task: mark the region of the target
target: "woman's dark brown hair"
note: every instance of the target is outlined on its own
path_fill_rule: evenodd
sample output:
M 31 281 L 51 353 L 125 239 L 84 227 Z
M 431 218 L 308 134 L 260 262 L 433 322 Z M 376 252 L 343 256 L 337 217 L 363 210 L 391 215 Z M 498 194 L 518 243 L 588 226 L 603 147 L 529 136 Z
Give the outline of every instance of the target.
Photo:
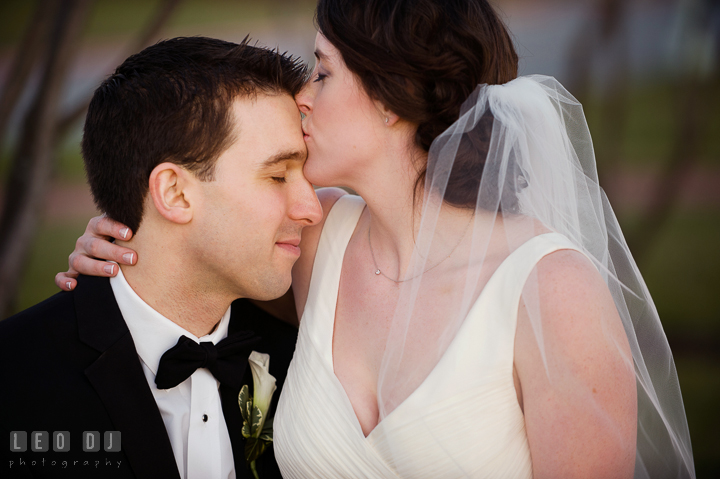
M 320 31 L 339 51 L 349 70 L 357 76 L 368 95 L 404 119 L 417 125 L 415 144 L 427 153 L 433 141 L 459 117 L 461 106 L 479 84 L 503 84 L 517 77 L 518 57 L 506 27 L 488 2 L 484 0 L 319 0 L 316 11 L 316 22 Z M 483 167 L 477 163 L 477 154 L 465 161 L 456 161 L 447 190 L 458 195 L 457 201 L 445 200 L 460 206 L 474 206 L 478 183 L 467 186 L 468 168 L 476 178 Z M 427 168 L 424 164 L 420 169 L 417 186 L 422 184 Z M 457 190 L 456 180 L 462 180 L 464 193 Z

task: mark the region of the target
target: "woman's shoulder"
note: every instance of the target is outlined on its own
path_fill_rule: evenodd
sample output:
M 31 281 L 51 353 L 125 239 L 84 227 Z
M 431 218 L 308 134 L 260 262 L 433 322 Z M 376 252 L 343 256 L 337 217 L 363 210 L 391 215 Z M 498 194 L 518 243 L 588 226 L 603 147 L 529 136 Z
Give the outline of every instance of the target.
M 340 188 L 329 187 L 315 190 L 322 208 L 323 214 L 322 220 L 317 224 L 303 229 L 301 243 L 300 242 L 301 255 L 293 267 L 293 280 L 292 285 L 298 317 L 301 318 L 307 298 L 310 284 L 310 279 L 320 237 L 324 226 L 329 214 L 333 207 L 339 199 L 348 194 Z
M 587 256 L 578 249 L 566 247 L 557 250 L 541 258 L 536 265 L 538 288 L 541 302 L 547 306 L 559 311 L 589 303 L 603 303 L 614 304 L 608 288 L 599 271 Z
M 538 374 L 546 366 L 536 362 L 536 358 L 529 359 L 528 351 L 536 349 L 539 339 L 537 335 L 540 330 L 542 341 L 546 348 L 555 352 L 553 360 L 570 369 L 578 368 L 601 357 L 615 356 L 621 349 L 624 355 L 630 353 L 619 313 L 605 280 L 593 262 L 579 250 L 568 247 L 554 251 L 542 257 L 537 263 L 525 286 L 519 310 L 516 337 L 516 365 L 524 365 Z

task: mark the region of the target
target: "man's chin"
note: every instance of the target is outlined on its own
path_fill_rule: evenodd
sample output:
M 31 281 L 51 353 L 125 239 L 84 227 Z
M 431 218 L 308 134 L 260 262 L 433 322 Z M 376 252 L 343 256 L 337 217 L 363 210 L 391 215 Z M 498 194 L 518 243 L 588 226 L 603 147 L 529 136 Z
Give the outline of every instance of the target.
M 257 291 L 252 292 L 252 294 L 246 297 L 260 301 L 271 301 L 279 298 L 286 294 L 291 287 L 292 279 L 291 274 L 289 273 L 281 278 L 277 278 L 277 281 L 263 284 Z

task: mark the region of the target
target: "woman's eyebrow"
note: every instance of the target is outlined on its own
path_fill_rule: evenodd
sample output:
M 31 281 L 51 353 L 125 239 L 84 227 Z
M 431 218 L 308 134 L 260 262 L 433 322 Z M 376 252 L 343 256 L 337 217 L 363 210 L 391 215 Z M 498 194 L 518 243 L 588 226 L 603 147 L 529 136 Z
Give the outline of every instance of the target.
M 328 56 L 323 51 L 318 48 L 314 52 L 314 56 L 319 60 L 323 61 L 327 61 L 328 60 Z

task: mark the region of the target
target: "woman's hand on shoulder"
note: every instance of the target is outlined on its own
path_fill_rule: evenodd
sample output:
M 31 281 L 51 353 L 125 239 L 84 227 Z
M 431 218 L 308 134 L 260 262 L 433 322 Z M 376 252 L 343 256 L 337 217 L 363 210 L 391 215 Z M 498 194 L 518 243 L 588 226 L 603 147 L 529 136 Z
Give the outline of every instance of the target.
M 327 216 L 332 207 L 339 198 L 347 194 L 345 191 L 339 188 L 330 187 L 316 190 L 317 195 L 323 211 L 323 218 L 318 224 L 304 228 L 302 232 L 302 238 L 299 246 L 301 250 L 301 255 L 294 265 L 292 273 L 292 286 L 298 318 L 302 317 L 309 290 L 310 279 L 320 237 Z
M 622 323 L 607 285 L 593 264 L 581 253 L 571 250 L 561 250 L 548 255 L 539 262 L 525 287 L 519 311 L 515 345 L 515 365 L 522 391 L 522 403 L 535 478 L 556 477 L 633 477 L 636 445 L 637 405 L 635 373 L 629 345 Z
M 76 278 L 81 274 L 93 276 L 111 277 L 117 275 L 118 266 L 110 261 L 126 265 L 134 265 L 137 261 L 137 254 L 134 250 L 110 243 L 111 238 L 126 241 L 132 237 L 133 232 L 122 224 L 103 215 L 95 217 L 90 220 L 84 233 L 76 242 L 75 250 L 71 253 L 68 260 L 69 268 L 67 272 L 58 273 L 55 278 L 56 286 L 65 291 L 69 291 L 75 288 L 77 284 Z

